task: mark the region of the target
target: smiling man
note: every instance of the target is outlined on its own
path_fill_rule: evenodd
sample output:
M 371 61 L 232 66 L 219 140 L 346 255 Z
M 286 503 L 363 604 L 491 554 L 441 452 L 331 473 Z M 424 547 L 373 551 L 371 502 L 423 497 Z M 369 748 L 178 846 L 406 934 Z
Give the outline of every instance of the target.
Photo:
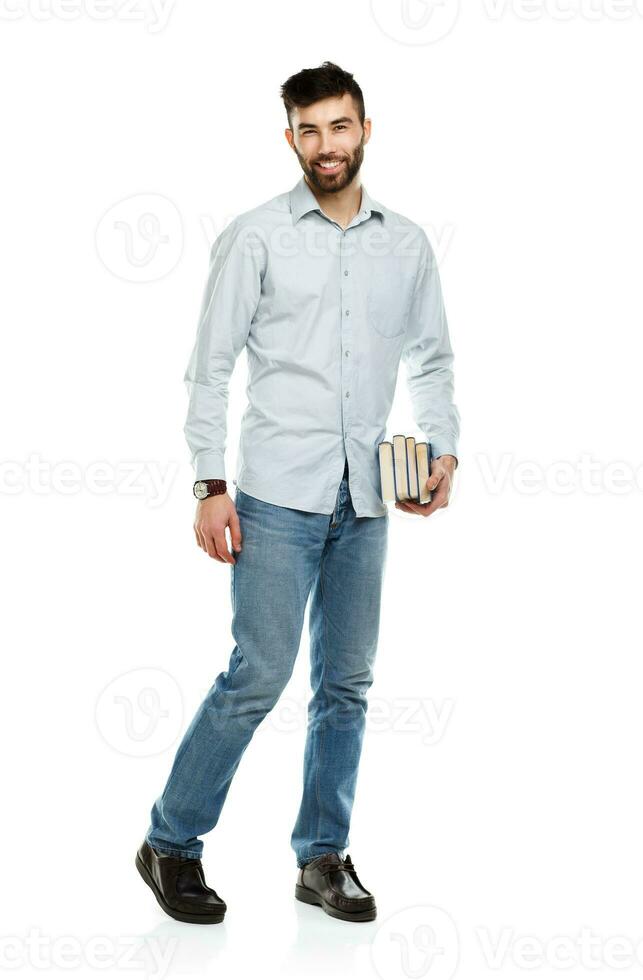
M 185 922 L 222 922 L 227 904 L 204 882 L 201 836 L 216 827 L 234 774 L 257 726 L 275 706 L 291 675 L 298 651 L 308 601 L 312 698 L 309 704 L 301 800 L 290 841 L 298 867 L 295 896 L 340 920 L 369 921 L 376 917 L 375 896 L 362 885 L 349 854 L 345 857 L 377 647 L 389 517 L 380 495 L 378 445 L 385 437 L 400 361 L 404 361 L 414 417 L 434 453 L 428 485 L 433 492 L 431 504 L 395 503 L 398 509 L 425 517 L 448 504 L 457 457 L 459 414 L 453 400 L 453 360 L 435 256 L 422 228 L 370 197 L 359 176 L 371 129 L 360 88 L 351 74 L 327 62 L 289 77 L 280 90 L 289 122 L 284 134 L 304 173 L 293 188 L 234 219 L 215 242 L 194 346 L 185 377 L 190 397 L 185 432 L 195 470 L 195 541 L 213 560 L 230 564 L 234 648 L 183 737 L 165 787 L 152 809 L 151 822 L 136 858 L 137 867 L 166 913 Z M 248 404 L 242 419 L 234 502 L 228 494 L 224 461 L 229 377 L 243 348 L 248 358 Z M 248 834 L 261 831 L 248 822 Z

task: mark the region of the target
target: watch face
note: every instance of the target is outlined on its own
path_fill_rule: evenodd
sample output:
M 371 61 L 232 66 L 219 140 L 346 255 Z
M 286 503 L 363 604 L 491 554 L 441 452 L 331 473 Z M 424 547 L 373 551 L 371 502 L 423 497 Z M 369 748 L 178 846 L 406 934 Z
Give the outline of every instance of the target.
M 199 499 L 204 499 L 208 494 L 207 485 L 203 482 L 200 481 L 195 484 L 194 490 L 195 496 Z

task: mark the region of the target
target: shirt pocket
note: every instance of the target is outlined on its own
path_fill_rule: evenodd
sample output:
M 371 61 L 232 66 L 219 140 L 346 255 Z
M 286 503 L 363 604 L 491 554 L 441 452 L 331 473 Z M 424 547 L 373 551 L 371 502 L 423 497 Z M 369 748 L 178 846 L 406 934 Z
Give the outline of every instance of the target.
M 397 338 L 405 332 L 410 309 L 414 282 L 414 277 L 400 269 L 390 268 L 375 272 L 370 278 L 366 292 L 366 315 L 369 328 L 384 338 Z

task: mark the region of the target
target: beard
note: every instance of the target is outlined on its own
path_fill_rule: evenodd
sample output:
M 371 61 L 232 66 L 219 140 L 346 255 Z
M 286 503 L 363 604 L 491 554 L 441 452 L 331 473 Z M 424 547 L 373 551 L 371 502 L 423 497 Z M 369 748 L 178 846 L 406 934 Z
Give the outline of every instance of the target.
M 323 193 L 334 193 L 342 190 L 351 183 L 359 171 L 364 159 L 364 144 L 363 138 L 350 156 L 340 155 L 335 155 L 329 159 L 341 159 L 344 165 L 337 174 L 325 174 L 313 165 L 309 165 L 295 146 L 295 151 L 301 167 L 310 183 Z M 315 163 L 321 161 L 316 159 Z

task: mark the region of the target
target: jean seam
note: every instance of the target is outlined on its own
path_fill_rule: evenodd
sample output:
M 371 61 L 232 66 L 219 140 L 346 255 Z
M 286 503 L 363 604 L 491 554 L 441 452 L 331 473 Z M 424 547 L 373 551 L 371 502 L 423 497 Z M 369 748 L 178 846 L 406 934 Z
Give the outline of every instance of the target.
M 169 792 L 172 779 L 190 745 L 196 737 L 201 725 L 206 721 L 210 720 L 210 710 L 218 705 L 220 697 L 226 694 L 226 689 L 216 692 L 209 701 L 207 708 L 204 708 L 205 701 L 201 704 L 200 713 L 189 740 L 184 737 L 177 751 L 165 786 L 160 797 L 159 806 L 162 814 L 164 804 Z M 235 648 L 230 656 L 228 664 L 226 682 L 235 674 L 241 663 L 246 658 L 236 644 Z M 193 856 L 200 857 L 199 853 L 183 851 L 175 848 L 178 856 Z
M 326 657 L 328 646 L 326 611 L 326 601 L 324 587 L 324 566 L 326 554 L 325 549 L 320 565 L 320 589 L 322 601 L 322 619 L 323 653 L 321 677 L 321 686 L 324 696 L 324 710 L 327 709 L 328 702 L 327 691 L 325 683 L 326 663 Z M 322 808 L 320 792 L 320 779 L 321 763 L 326 723 L 324 719 L 321 724 L 317 764 L 316 781 L 316 794 L 318 806 L 318 819 L 316 833 L 316 840 L 320 835 Z
M 191 734 L 190 741 L 184 737 L 176 753 L 167 781 L 160 798 L 160 806 L 161 812 L 168 794 L 172 779 L 189 747 L 189 745 L 196 736 L 199 728 L 203 722 L 207 717 L 207 712 L 202 712 Z

